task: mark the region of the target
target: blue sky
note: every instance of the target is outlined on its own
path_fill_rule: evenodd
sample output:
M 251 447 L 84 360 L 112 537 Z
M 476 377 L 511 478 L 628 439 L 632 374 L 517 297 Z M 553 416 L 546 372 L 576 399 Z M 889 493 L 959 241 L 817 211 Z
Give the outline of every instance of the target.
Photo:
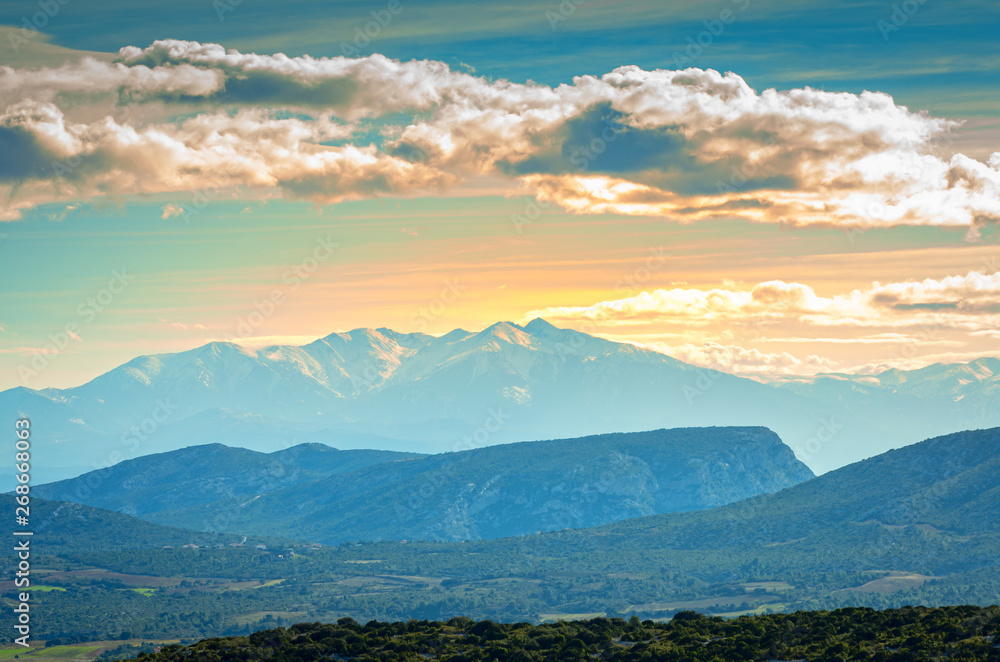
M 726 10 L 733 13 L 731 22 L 685 65 L 736 71 L 757 88 L 810 86 L 856 92 L 869 88 L 889 92 L 902 103 L 953 116 L 997 116 L 1000 57 L 996 36 L 1000 7 L 985 0 L 912 0 L 905 9 L 917 8 L 897 30 L 886 31 L 878 22 L 892 24 L 895 6 L 903 10 L 903 2 L 777 2 L 765 0 L 654 2 L 585 2 L 578 4 L 536 1 L 481 3 L 399 0 L 401 10 L 360 53 L 378 52 L 399 59 L 426 58 L 473 66 L 480 75 L 555 84 L 584 73 L 601 74 L 625 62 L 649 69 L 674 67 L 675 53 L 687 58 L 689 44 Z M 142 2 L 69 0 L 43 29 L 57 44 L 74 49 L 113 52 L 125 44 L 141 46 L 168 37 L 221 43 L 242 50 L 318 56 L 340 56 L 342 43 L 353 43 L 356 28 L 371 21 L 370 12 L 385 11 L 389 2 L 325 1 L 292 2 L 183 0 Z M 3 2 L 0 23 L 16 26 L 39 10 L 35 2 Z
M 895 365 L 898 346 L 920 346 L 905 366 L 998 354 L 990 305 L 1000 295 L 993 197 L 988 194 L 1000 150 L 1000 7 L 995 2 L 773 2 L 768 0 L 653 2 L 442 2 L 433 0 L 264 2 L 263 0 L 171 0 L 170 2 L 50 0 L 58 8 L 42 27 L 38 2 L 3 2 L 0 26 L 41 25 L 40 33 L 0 32 L 0 63 L 22 87 L 5 91 L 12 100 L 4 121 L 12 137 L 25 122 L 40 122 L 35 135 L 41 146 L 57 125 L 40 121 L 31 103 L 50 103 L 84 143 L 101 130 L 113 91 L 66 91 L 51 99 L 30 87 L 32 72 L 78 61 L 88 52 L 107 62 L 126 45 L 146 49 L 157 39 L 216 44 L 269 57 L 339 57 L 360 29 L 375 35 L 349 55 L 439 61 L 448 68 L 438 84 L 524 96 L 581 90 L 575 76 L 601 77 L 626 64 L 644 71 L 689 67 L 735 73 L 752 88 L 740 103 L 757 104 L 753 128 L 715 108 L 704 126 L 687 126 L 682 112 L 669 120 L 612 92 L 525 140 L 534 154 L 520 150 L 485 166 L 470 155 L 432 156 L 426 173 L 413 163 L 413 146 L 454 145 L 468 138 L 461 131 L 444 136 L 448 102 L 419 109 L 381 107 L 370 99 L 355 119 L 349 111 L 297 107 L 291 97 L 317 89 L 279 74 L 255 83 L 268 100 L 258 107 L 244 98 L 114 98 L 115 119 L 125 130 L 177 131 L 189 158 L 222 158 L 201 150 L 186 122 L 246 121 L 309 134 L 299 169 L 317 149 L 356 146 L 388 169 L 354 178 L 329 171 L 268 172 L 279 185 L 260 186 L 252 172 L 191 218 L 199 182 L 212 172 L 164 174 L 164 182 L 117 185 L 137 162 L 113 163 L 121 135 L 76 148 L 97 179 L 48 182 L 15 164 L 54 158 L 53 145 L 29 154 L 35 142 L 0 139 L 0 187 L 9 186 L 8 221 L 0 222 L 0 387 L 76 385 L 142 352 L 177 351 L 225 336 L 274 287 L 289 288 L 288 269 L 297 269 L 331 235 L 340 251 L 299 281 L 287 304 L 254 333 L 258 342 L 298 342 L 357 325 L 414 330 L 414 314 L 451 281 L 470 288 L 442 315 L 418 321 L 422 331 L 475 328 L 541 313 L 554 322 L 578 327 L 613 300 L 621 319 L 604 319 L 599 332 L 728 370 L 761 375 Z M 809 170 L 849 163 L 890 207 L 915 198 L 931 170 L 941 187 L 925 209 L 885 215 L 883 228 L 852 230 L 858 201 L 837 196 L 854 183 L 833 183 Z M 69 323 L 80 322 L 79 305 L 103 289 L 117 269 L 136 275 L 111 303 L 28 383 L 19 372 Z M 560 160 L 601 132 L 582 121 L 611 114 L 632 132 L 586 165 L 586 173 L 559 174 Z M 182 64 L 202 73 L 226 75 L 229 93 L 256 73 L 153 50 L 126 63 L 173 75 Z M 710 202 L 715 181 L 734 164 L 754 164 L 783 130 L 785 152 L 764 167 L 774 173 Z M 879 309 L 884 304 L 961 310 L 940 338 L 920 336 L 931 318 Z M 734 80 L 709 76 L 647 82 L 682 95 L 682 88 L 731 90 Z M 634 288 L 615 287 L 624 277 L 642 271 L 651 251 L 670 251 L 670 267 L 653 272 Z M 762 315 L 775 315 L 769 337 L 737 339 L 726 329 Z M 842 100 L 808 91 L 779 97 L 785 120 L 767 116 L 765 91 L 810 89 L 848 94 Z M 671 321 L 676 305 L 701 305 L 712 324 L 692 326 Z M 851 133 L 828 145 L 831 108 L 843 102 Z M 920 164 L 924 174 L 879 177 L 880 158 Z M 510 220 L 539 201 L 548 203 L 538 221 L 520 231 Z M 514 138 L 471 138 L 468 154 L 478 155 Z M 761 310 L 757 301 L 781 283 L 782 311 Z M 852 161 L 852 143 L 885 142 L 867 160 Z M 796 103 L 827 114 L 796 129 Z M 899 112 L 860 93 L 884 92 L 909 109 Z M 259 175 L 269 165 L 250 138 L 239 157 L 253 153 Z M 965 187 L 955 199 L 954 179 L 982 177 L 984 189 Z M 927 117 L 964 120 L 964 126 L 940 127 Z M 650 153 L 641 161 L 628 155 L 645 144 Z M 829 194 L 830 222 L 817 218 Z M 855 315 L 855 326 L 843 327 L 836 315 Z M 538 86 L 510 90 L 499 79 Z M 488 124 L 489 116 L 470 122 L 467 132 Z

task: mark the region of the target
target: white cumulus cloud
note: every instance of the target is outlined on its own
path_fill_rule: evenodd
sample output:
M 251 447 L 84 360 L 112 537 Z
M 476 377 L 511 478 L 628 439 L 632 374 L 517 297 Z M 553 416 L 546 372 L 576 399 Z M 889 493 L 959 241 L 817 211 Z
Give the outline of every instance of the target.
M 12 219 L 36 205 L 73 198 L 196 190 L 208 171 L 224 172 L 241 196 L 255 197 L 261 188 L 322 204 L 381 195 L 436 195 L 480 174 L 507 180 L 511 193 L 524 189 L 574 212 L 650 215 L 682 221 L 736 217 L 762 223 L 829 224 L 849 226 L 940 225 L 976 229 L 1000 218 L 1000 152 L 984 162 L 963 155 L 937 156 L 936 146 L 958 123 L 905 108 L 880 91 L 856 94 L 810 89 L 755 91 L 737 74 L 698 69 L 646 71 L 632 65 L 599 76 L 582 75 L 563 85 L 522 84 L 472 75 L 431 60 L 401 62 L 382 56 L 321 58 L 249 53 L 191 41 L 163 40 L 146 47 L 126 46 L 113 63 L 86 58 L 54 68 L 0 68 L 0 144 L 10 154 L 0 172 L 0 218 Z M 67 172 L 58 167 L 69 160 L 80 162 Z

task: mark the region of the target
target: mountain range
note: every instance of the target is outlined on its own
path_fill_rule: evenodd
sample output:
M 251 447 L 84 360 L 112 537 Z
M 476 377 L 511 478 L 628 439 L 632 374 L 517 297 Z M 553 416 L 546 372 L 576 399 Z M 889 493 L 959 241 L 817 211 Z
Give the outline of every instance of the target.
M 851 539 L 855 546 L 862 541 L 909 532 L 919 539 L 949 548 L 949 556 L 955 555 L 975 534 L 1000 535 L 1000 428 L 968 431 L 933 438 L 844 467 L 781 491 L 763 495 L 700 513 L 663 515 L 609 525 L 603 529 L 603 543 L 609 546 L 651 543 L 655 539 L 667 547 L 723 550 L 737 546 L 799 548 L 821 542 L 831 556 L 842 556 L 832 541 Z M 883 548 L 879 551 L 892 555 L 893 550 Z
M 519 577 L 529 581 L 548 576 L 559 589 L 546 598 L 556 603 L 537 607 L 555 613 L 638 612 L 650 618 L 672 614 L 682 605 L 740 605 L 742 589 L 779 592 L 768 600 L 777 610 L 813 609 L 847 605 L 958 604 L 996 604 L 1000 580 L 1000 427 L 945 435 L 893 450 L 770 494 L 764 494 L 711 509 L 652 515 L 599 526 L 489 541 L 447 545 L 375 545 L 353 558 L 395 559 L 394 566 L 404 575 L 409 564 L 422 566 L 429 553 L 439 554 L 438 571 L 468 577 Z M 470 578 L 452 584 L 458 589 L 476 586 Z M 700 602 L 679 596 L 704 597 Z
M 369 328 L 333 334 L 303 346 L 274 346 L 256 350 L 218 341 L 186 352 L 139 357 L 79 387 L 64 389 L 11 389 L 0 393 L 0 409 L 32 417 L 36 476 L 39 481 L 59 480 L 134 457 L 214 442 L 268 452 L 304 443 L 319 443 L 339 448 L 376 448 L 427 454 L 519 441 L 690 426 L 733 425 L 765 426 L 775 431 L 813 471 L 821 473 L 937 433 L 1000 424 L 1000 407 L 994 406 L 997 381 L 995 359 L 962 366 L 931 366 L 945 377 L 923 380 L 925 387 L 915 392 L 902 387 L 909 373 L 871 377 L 832 375 L 771 385 L 687 364 L 655 351 L 558 328 L 538 318 L 523 326 L 502 321 L 477 333 L 458 329 L 441 336 Z
M 434 540 L 478 540 L 592 526 L 650 514 L 706 509 L 809 481 L 814 475 L 773 432 L 762 428 L 693 428 L 604 435 L 575 439 L 514 443 L 424 457 L 377 451 L 339 451 L 311 443 L 268 454 L 214 444 L 143 457 L 73 479 L 36 487 L 35 494 L 44 499 L 72 501 L 131 514 L 150 521 L 182 528 L 282 536 L 331 544 L 350 540 L 411 539 Z
M 850 414 L 869 420 L 880 427 L 886 427 L 894 421 L 903 428 L 925 436 L 956 431 L 956 425 L 990 427 L 1000 424 L 1000 359 L 984 357 L 965 364 L 935 364 L 909 371 L 890 369 L 874 374 L 852 374 L 836 373 L 778 378 L 772 383 L 782 389 L 844 409 Z
M 419 455 L 392 451 L 366 450 L 340 450 L 316 443 L 308 443 L 267 454 L 242 448 L 235 448 L 217 444 L 198 446 L 126 460 L 113 466 L 92 471 L 75 478 L 33 487 L 34 494 L 43 499 L 78 503 L 146 518 L 159 513 L 236 500 L 245 500 L 304 483 L 308 484 L 333 475 L 353 472 L 363 468 L 399 460 L 424 457 Z M 188 529 L 205 528 L 192 525 Z
M 279 615 L 266 622 L 281 624 L 304 621 L 446 619 L 456 614 L 512 622 L 611 614 L 660 619 L 690 608 L 726 614 L 768 610 L 790 611 L 859 606 L 887 607 L 917 604 L 995 604 L 1000 586 L 1000 428 L 954 433 L 893 450 L 774 492 L 703 510 L 650 515 L 597 526 L 491 540 L 455 542 L 388 541 L 327 547 L 267 540 L 268 551 L 233 535 L 207 536 L 208 549 L 176 549 L 206 535 L 153 524 L 122 513 L 37 499 L 32 503 L 36 524 L 46 524 L 39 549 L 63 570 L 45 577 L 46 585 L 58 588 L 37 596 L 39 613 L 63 616 L 39 621 L 58 636 L 115 632 L 125 627 L 159 637 L 180 624 L 201 634 L 243 633 L 265 613 Z M 405 465 L 426 461 L 415 457 L 371 466 Z M 155 588 L 141 596 L 126 587 L 137 585 Z M 317 488 L 338 475 L 311 485 Z

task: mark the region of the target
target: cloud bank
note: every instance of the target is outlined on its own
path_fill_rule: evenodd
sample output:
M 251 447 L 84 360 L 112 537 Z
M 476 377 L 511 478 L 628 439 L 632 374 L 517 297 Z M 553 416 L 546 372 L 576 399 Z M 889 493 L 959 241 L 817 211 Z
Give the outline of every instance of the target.
M 145 48 L 126 46 L 112 63 L 86 58 L 59 67 L 29 70 L 0 67 L 0 219 L 14 219 L 38 204 L 86 198 L 197 191 L 208 177 L 221 178 L 237 197 L 281 196 L 323 204 L 382 195 L 437 195 L 482 174 L 508 180 L 511 193 L 526 191 L 580 214 L 611 213 L 656 216 L 683 222 L 715 218 L 740 218 L 762 223 L 826 224 L 856 227 L 931 225 L 976 228 L 1000 218 L 1000 152 L 983 162 L 958 154 L 946 159 L 934 155 L 956 123 L 903 108 L 884 93 L 848 94 L 809 89 L 755 91 L 737 74 L 697 69 L 647 71 L 626 65 L 601 76 L 581 76 L 556 87 L 488 79 L 452 70 L 441 61 L 395 61 L 383 56 L 319 58 L 243 53 L 216 45 L 165 39 Z
M 760 283 L 748 289 L 719 288 L 707 290 L 691 288 L 660 289 L 617 300 L 607 301 L 584 307 L 554 307 L 527 312 L 526 318 L 541 317 L 553 322 L 599 321 L 609 325 L 633 325 L 654 322 L 674 322 L 690 328 L 738 324 L 766 326 L 791 319 L 813 327 L 836 328 L 904 328 L 932 324 L 939 327 L 975 332 L 1000 328 L 1000 272 L 992 273 L 971 272 L 965 275 L 918 281 L 887 283 L 874 282 L 869 287 L 831 296 L 819 296 L 811 286 L 795 282 L 771 281 Z
M 844 369 L 869 372 L 888 367 L 920 367 L 915 355 L 933 351 L 944 360 L 969 360 L 983 354 L 968 350 L 968 342 L 996 338 L 1000 322 L 1000 272 L 975 272 L 936 279 L 882 283 L 874 282 L 866 287 L 823 297 L 807 284 L 772 280 L 747 287 L 659 289 L 587 306 L 553 307 L 526 312 L 524 319 L 541 317 L 557 325 L 601 331 L 605 336 L 629 340 L 689 363 L 747 375 L 811 374 Z M 882 347 L 884 359 L 865 366 L 846 365 L 823 354 L 824 350 L 864 344 Z M 808 352 L 774 350 L 781 347 L 808 347 Z

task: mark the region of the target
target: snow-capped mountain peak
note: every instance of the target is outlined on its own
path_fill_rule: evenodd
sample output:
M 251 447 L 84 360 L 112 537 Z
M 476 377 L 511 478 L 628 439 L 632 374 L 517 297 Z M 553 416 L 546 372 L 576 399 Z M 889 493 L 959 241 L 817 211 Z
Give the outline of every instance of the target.
M 138 357 L 79 387 L 67 389 L 13 389 L 0 393 L 0 407 L 44 420 L 37 436 L 41 466 L 89 468 L 124 448 L 143 453 L 169 450 L 197 443 L 218 442 L 275 450 L 284 442 L 318 441 L 345 448 L 364 436 L 365 446 L 424 452 L 516 441 L 694 425 L 761 425 L 775 430 L 819 472 L 934 434 L 1000 424 L 1000 360 L 984 358 L 965 365 L 933 366 L 917 371 L 888 371 L 880 375 L 830 375 L 769 385 L 689 365 L 654 351 L 556 327 L 538 318 L 523 325 L 502 321 L 477 332 L 457 329 L 441 336 L 365 328 L 332 334 L 302 346 L 276 345 L 254 350 L 233 343 L 215 342 L 184 352 Z M 833 430 L 851 428 L 832 443 L 814 445 L 822 420 Z M 211 419 L 211 426 L 184 422 Z M 46 459 L 45 448 L 59 451 Z

